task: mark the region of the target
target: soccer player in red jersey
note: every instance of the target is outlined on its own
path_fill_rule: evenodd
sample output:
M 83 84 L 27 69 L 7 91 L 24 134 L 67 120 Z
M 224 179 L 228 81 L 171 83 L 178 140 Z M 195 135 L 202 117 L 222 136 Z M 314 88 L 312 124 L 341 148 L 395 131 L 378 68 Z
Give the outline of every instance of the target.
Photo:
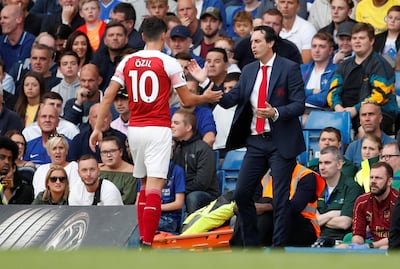
M 129 98 L 130 118 L 128 130 L 128 138 L 133 160 L 135 165 L 133 175 L 141 180 L 141 188 L 137 208 L 139 229 L 142 245 L 151 245 L 158 226 L 161 213 L 161 191 L 164 184 L 164 180 L 167 176 L 171 147 L 172 138 L 170 129 L 171 125 L 168 98 L 173 87 L 185 105 L 193 105 L 210 102 L 216 102 L 223 96 L 221 91 L 212 91 L 210 86 L 202 95 L 196 95 L 189 92 L 183 71 L 177 60 L 161 52 L 164 44 L 167 27 L 163 20 L 152 17 L 144 20 L 142 24 L 143 36 L 146 46 L 144 50 L 128 55 L 120 62 L 100 104 L 100 109 L 95 128 L 90 138 L 90 144 L 93 150 L 97 143 L 102 141 L 101 129 L 106 112 L 110 110 L 111 105 L 119 89 L 124 86 L 127 90 Z

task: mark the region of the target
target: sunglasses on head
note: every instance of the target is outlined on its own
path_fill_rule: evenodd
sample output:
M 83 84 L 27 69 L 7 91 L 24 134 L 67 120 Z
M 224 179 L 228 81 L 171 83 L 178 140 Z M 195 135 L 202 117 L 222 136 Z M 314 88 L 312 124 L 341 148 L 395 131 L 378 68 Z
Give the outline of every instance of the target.
M 50 182 L 55 183 L 57 182 L 57 180 L 61 183 L 65 182 L 67 179 L 67 177 L 66 176 L 58 177 L 53 176 L 49 178 Z
M 62 134 L 54 133 L 56 134 L 50 134 L 48 138 L 50 139 L 56 137 L 60 138 L 64 138 L 66 137 Z

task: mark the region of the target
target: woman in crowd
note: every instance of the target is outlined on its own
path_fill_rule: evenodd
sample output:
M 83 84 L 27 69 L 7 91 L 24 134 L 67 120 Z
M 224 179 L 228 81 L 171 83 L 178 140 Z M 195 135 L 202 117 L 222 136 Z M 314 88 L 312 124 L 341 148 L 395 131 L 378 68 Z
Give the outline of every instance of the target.
M 122 159 L 123 153 L 122 146 L 121 142 L 119 138 L 115 136 L 105 136 L 100 146 L 100 153 L 102 161 L 99 165 L 100 171 L 100 178 L 106 179 L 114 183 L 119 190 L 121 194 L 124 204 L 134 204 L 136 200 L 137 189 L 138 179 L 134 178 L 132 174 L 134 167 L 130 164 Z
M 48 205 L 68 205 L 69 186 L 68 177 L 66 170 L 61 166 L 56 165 L 51 167 L 48 171 L 45 179 L 45 183 L 46 189 L 38 194 L 32 204 L 39 205 L 45 204 Z
M 92 59 L 93 52 L 89 42 L 89 40 L 86 34 L 82 32 L 78 31 L 74 31 L 74 32 L 70 34 L 67 40 L 65 50 L 68 51 L 73 51 L 77 53 L 80 59 L 80 66 L 79 70 L 80 70 L 82 66 L 90 62 Z
M 17 144 L 18 148 L 18 157 L 15 162 L 17 167 L 17 171 L 19 172 L 21 176 L 25 177 L 25 178 L 28 182 L 32 183 L 34 172 L 35 174 L 36 168 L 33 162 L 23 160 L 23 156 L 24 156 L 26 150 L 26 146 L 27 142 L 26 142 L 25 138 L 20 131 L 16 130 L 9 130 L 4 134 Z
M 45 177 L 50 168 L 54 166 L 60 166 L 64 168 L 68 177 L 69 181 L 69 185 L 72 186 L 77 182 L 80 184 L 81 180 L 78 174 L 78 164 L 74 161 L 68 162 L 66 158 L 68 153 L 69 145 L 66 139 L 63 135 L 57 134 L 51 137 L 50 137 L 46 144 L 47 153 L 51 159 L 51 163 L 45 164 L 40 166 L 35 173 L 33 179 L 33 183 L 35 198 L 38 194 L 46 189 Z
M 360 184 L 360 186 L 364 188 L 365 192 L 370 192 L 370 183 L 369 185 L 370 177 L 370 167 L 375 163 L 379 161 L 379 157 L 381 153 L 383 146 L 381 141 L 379 137 L 369 134 L 364 137 L 361 148 L 361 153 L 362 157 L 361 168 L 357 173 L 355 177 L 356 182 Z
M 32 71 L 28 71 L 23 78 L 21 83 L 22 87 L 17 100 L 15 107 L 16 112 L 23 121 L 25 127 L 31 123 L 35 121 L 39 107 L 41 97 L 46 91 L 45 85 L 45 81 L 42 75 L 38 73 Z

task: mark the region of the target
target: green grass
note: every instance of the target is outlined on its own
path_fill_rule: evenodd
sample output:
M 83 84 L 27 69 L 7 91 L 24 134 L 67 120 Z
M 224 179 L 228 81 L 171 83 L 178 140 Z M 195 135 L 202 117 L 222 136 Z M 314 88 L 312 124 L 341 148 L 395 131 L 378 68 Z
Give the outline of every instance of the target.
M 226 252 L 200 252 L 180 251 L 162 250 L 141 252 L 135 249 L 80 249 L 82 250 L 65 252 L 57 251 L 46 252 L 38 250 L 0 251 L 0 257 L 2 268 L 23 269 L 47 268 L 60 269 L 93 268 L 97 269 L 132 268 L 154 269 L 158 268 L 189 269 L 205 269 L 224 268 L 256 269 L 260 268 L 273 269 L 285 269 L 289 268 L 304 269 L 316 268 L 320 269 L 341 268 L 345 269 L 356 268 L 367 268 L 382 269 L 397 268 L 399 261 L 400 253 L 387 255 L 379 254 L 351 254 L 299 253 L 273 253 L 244 251 Z

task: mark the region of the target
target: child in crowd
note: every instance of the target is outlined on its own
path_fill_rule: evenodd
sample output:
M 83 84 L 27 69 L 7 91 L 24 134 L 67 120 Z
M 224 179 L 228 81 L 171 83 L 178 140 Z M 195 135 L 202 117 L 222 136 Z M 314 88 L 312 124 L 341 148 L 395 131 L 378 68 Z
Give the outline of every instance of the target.
M 98 49 L 105 29 L 106 23 L 99 18 L 100 14 L 100 5 L 98 0 L 81 0 L 79 3 L 80 16 L 85 20 L 85 24 L 76 29 L 83 32 L 88 36 L 90 44 L 94 52 Z
M 60 83 L 51 89 L 51 91 L 59 93 L 63 99 L 62 112 L 65 104 L 69 99 L 76 97 L 76 93 L 80 87 L 79 77 L 78 75 L 80 63 L 80 59 L 76 52 L 72 51 L 66 51 L 61 54 L 58 64 L 59 66 L 59 72 L 62 74 L 63 78 Z
M 168 2 L 168 0 L 147 0 L 146 3 L 146 7 L 150 16 L 154 16 L 158 18 L 163 19 L 165 18 L 169 9 Z
M 248 37 L 250 34 L 253 28 L 253 18 L 251 13 L 247 11 L 238 11 L 234 17 L 233 21 L 233 28 L 234 34 L 232 37 L 234 38 L 235 44 L 239 43 L 242 39 Z
M 229 37 L 221 36 L 216 41 L 214 47 L 217 48 L 221 48 L 225 50 L 227 54 L 228 58 L 229 65 L 228 68 L 227 73 L 237 72 L 240 73 L 241 71 L 239 67 L 235 63 L 236 60 L 232 57 L 234 57 L 234 43 L 233 39 Z

